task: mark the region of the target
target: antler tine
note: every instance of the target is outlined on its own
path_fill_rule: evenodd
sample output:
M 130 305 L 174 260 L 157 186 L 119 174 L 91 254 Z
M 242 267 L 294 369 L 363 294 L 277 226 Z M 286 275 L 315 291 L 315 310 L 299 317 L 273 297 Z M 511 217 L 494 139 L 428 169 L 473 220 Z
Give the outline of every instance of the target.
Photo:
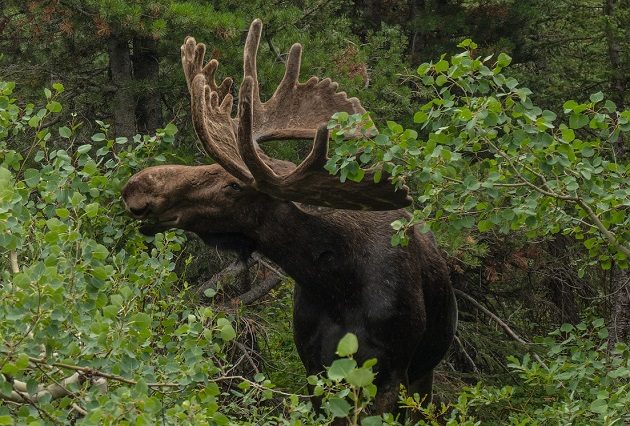
M 236 144 L 235 126 L 231 117 L 232 103 L 232 96 L 228 93 L 219 104 L 219 95 L 206 82 L 206 76 L 200 72 L 193 80 L 191 86 L 191 106 L 193 123 L 195 130 L 207 153 L 229 173 L 246 183 L 251 183 L 253 179 L 241 159 Z
M 203 63 L 206 50 L 206 46 L 202 43 L 197 43 L 193 37 L 186 37 L 184 43 L 181 47 L 181 61 L 189 91 L 192 95 L 192 83 L 196 76 L 201 73 L 205 76 L 205 80 L 212 90 L 217 92 L 220 100 L 223 100 L 225 96 L 229 93 L 233 80 L 229 77 L 225 78 L 218 87 L 215 82 L 215 74 L 218 67 L 218 60 L 212 59 L 203 67 Z
M 243 56 L 243 65 L 244 77 L 251 77 L 253 80 L 253 101 L 260 105 L 259 91 L 257 75 L 257 66 L 256 59 L 262 31 L 262 23 L 260 19 L 255 19 L 250 26 L 246 40 Z
M 240 155 L 253 177 L 257 187 L 264 186 L 268 184 L 276 185 L 280 183 L 278 175 L 260 158 L 254 143 L 252 130 L 253 126 L 253 109 L 255 81 L 251 75 L 247 75 L 244 79 L 239 92 L 239 103 L 238 148 Z
M 286 92 L 288 92 L 297 85 L 300 72 L 301 64 L 302 47 L 300 43 L 296 43 L 291 46 L 286 64 L 285 73 L 283 78 L 276 89 L 276 93 L 279 97 Z
M 314 171 L 318 172 L 323 169 L 328 159 L 327 157 L 329 142 L 329 131 L 325 123 L 318 128 L 311 150 L 307 156 L 302 162 L 290 175 L 301 175 L 310 171 Z

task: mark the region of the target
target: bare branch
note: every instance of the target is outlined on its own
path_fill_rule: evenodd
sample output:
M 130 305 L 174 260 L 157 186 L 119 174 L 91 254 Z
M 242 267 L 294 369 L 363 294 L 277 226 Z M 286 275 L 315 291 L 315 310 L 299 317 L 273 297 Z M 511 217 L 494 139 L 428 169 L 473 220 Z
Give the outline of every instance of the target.
M 468 353 L 465 348 L 463 344 L 457 335 L 455 335 L 454 338 L 456 342 L 460 348 L 464 356 L 470 364 L 472 366 L 473 370 L 475 373 L 479 373 L 479 371 L 474 361 L 470 355 Z
M 20 271 L 18 260 L 17 253 L 14 249 L 9 252 L 9 259 L 12 273 L 15 274 L 19 273 Z
M 215 274 L 208 280 L 201 285 L 195 292 L 199 295 L 204 295 L 205 290 L 212 289 L 216 290 L 226 286 L 242 277 L 257 260 L 256 260 L 251 256 L 244 261 L 240 258 L 231 263 L 219 272 Z
M 230 300 L 230 304 L 236 305 L 240 304 L 247 305 L 251 304 L 263 297 L 282 282 L 282 276 L 274 275 L 266 279 L 258 285 L 247 292 L 241 295 Z
M 56 367 L 62 369 L 72 370 L 90 376 L 95 376 L 128 384 L 135 385 L 139 382 L 114 374 L 104 372 L 88 367 L 79 366 L 60 362 L 48 362 L 44 359 L 37 358 L 28 356 L 28 360 L 33 364 L 40 366 Z M 183 387 L 184 385 L 172 382 L 154 382 L 146 384 L 149 387 L 155 388 L 164 387 Z M 9 354 L 11 353 L 2 349 L 1 353 Z
M 463 297 L 487 315 L 493 320 L 512 338 L 518 342 L 522 344 L 528 346 L 532 344 L 521 337 L 515 332 L 500 318 L 489 310 L 479 302 L 466 293 L 458 289 L 453 289 L 456 295 Z M 542 360 L 537 354 L 533 354 L 533 357 L 546 369 L 548 368 Z

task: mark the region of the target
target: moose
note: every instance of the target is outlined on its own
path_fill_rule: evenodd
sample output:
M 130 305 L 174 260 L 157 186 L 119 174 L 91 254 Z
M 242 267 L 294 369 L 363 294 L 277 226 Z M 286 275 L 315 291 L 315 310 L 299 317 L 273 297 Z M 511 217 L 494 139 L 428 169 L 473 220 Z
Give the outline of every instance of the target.
M 256 250 L 281 266 L 295 280 L 293 328 L 296 348 L 308 374 L 317 374 L 334 361 L 337 342 L 348 332 L 355 333 L 359 340 L 358 362 L 377 358 L 375 412 L 395 411 L 400 385 L 431 399 L 433 370 L 446 353 L 455 333 L 457 310 L 446 264 L 431 235 L 412 230 L 405 247 L 391 245 L 391 222 L 409 214 L 403 209 L 411 203 L 407 187 L 397 188 L 385 179 L 376 184 L 369 169 L 361 182 L 343 182 L 323 169 L 327 159 L 329 136 L 326 124 L 334 112 L 366 113 L 358 100 L 338 91 L 338 84 L 328 79 L 311 78 L 304 83 L 299 82 L 302 45 L 295 43 L 289 51 L 284 76 L 271 98 L 263 103 L 259 95 L 256 59 L 262 28 L 260 19 L 250 25 L 244 48 L 244 77 L 239 90 L 237 118 L 232 117 L 233 98 L 230 92 L 233 79 L 227 78 L 218 86 L 214 80 L 219 61 L 213 59 L 204 65 L 205 46 L 188 37 L 181 48 L 182 63 L 191 99 L 192 119 L 198 137 L 215 164 L 198 166 L 166 165 L 147 168 L 132 176 L 122 190 L 123 201 L 131 215 L 144 222 L 140 230 L 148 236 L 173 227 L 196 233 L 206 244 L 227 250 L 247 249 Z M 267 156 L 259 145 L 267 140 L 314 139 L 310 152 L 299 165 Z

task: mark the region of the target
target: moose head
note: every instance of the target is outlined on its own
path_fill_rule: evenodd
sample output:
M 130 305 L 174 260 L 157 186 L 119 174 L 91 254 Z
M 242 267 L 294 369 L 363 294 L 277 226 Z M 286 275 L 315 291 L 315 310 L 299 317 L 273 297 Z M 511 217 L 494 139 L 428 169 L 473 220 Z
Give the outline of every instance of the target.
M 260 213 L 268 209 L 268 204 L 292 202 L 343 209 L 390 210 L 410 204 L 406 188 L 396 189 L 385 179 L 376 185 L 369 171 L 361 183 L 342 183 L 323 169 L 327 160 L 328 138 L 327 122 L 334 112 L 365 113 L 359 100 L 337 91 L 337 83 L 312 77 L 305 83 L 298 83 L 302 46 L 294 43 L 289 53 L 284 77 L 271 98 L 265 103 L 260 101 L 255 59 L 263 26 L 259 19 L 251 24 L 244 51 L 244 78 L 239 91 L 238 118 L 232 118 L 233 98 L 230 92 L 232 78 L 226 78 L 218 87 L 214 80 L 218 62 L 214 59 L 203 65 L 205 46 L 189 36 L 181 49 L 182 62 L 191 98 L 193 123 L 197 134 L 208 154 L 216 161 L 216 165 L 195 167 L 177 166 L 162 166 L 149 168 L 133 176 L 122 192 L 129 211 L 138 218 L 154 219 L 154 223 L 144 228 L 147 233 L 174 227 L 205 234 L 216 232 L 237 232 L 259 225 Z M 300 165 L 268 157 L 259 148 L 260 143 L 271 140 L 314 138 L 312 150 Z
M 129 212 L 136 218 L 147 221 L 140 230 L 149 235 L 169 228 L 178 228 L 194 232 L 208 243 L 225 248 L 246 247 L 259 251 L 280 265 L 296 282 L 294 301 L 294 337 L 299 354 L 309 374 L 317 373 L 334 360 L 336 344 L 345 333 L 353 331 L 359 338 L 358 361 L 377 357 L 377 410 L 382 411 L 395 409 L 400 384 L 409 385 L 411 392 L 431 393 L 432 370 L 446 352 L 454 333 L 456 311 L 446 266 L 431 237 L 413 231 L 407 247 L 391 247 L 391 221 L 408 214 L 402 208 L 411 203 L 407 187 L 395 188 L 386 178 L 376 184 L 369 169 L 361 182 L 343 182 L 325 171 L 329 136 L 326 124 L 334 112 L 365 113 L 359 100 L 337 91 L 338 85 L 329 79 L 310 78 L 304 84 L 298 81 L 302 49 L 299 44 L 292 45 L 287 59 L 285 74 L 271 98 L 265 102 L 260 100 L 256 64 L 256 57 L 262 29 L 261 21 L 255 20 L 250 27 L 244 50 L 244 77 L 239 90 L 237 117 L 232 117 L 231 79 L 227 78 L 219 85 L 214 81 L 218 63 L 214 58 L 204 65 L 205 46 L 188 37 L 181 49 L 182 62 L 190 95 L 194 128 L 206 151 L 216 164 L 200 166 L 161 166 L 148 168 L 134 175 L 123 189 L 123 198 Z M 259 146 L 266 141 L 314 138 L 310 152 L 299 165 L 267 156 Z

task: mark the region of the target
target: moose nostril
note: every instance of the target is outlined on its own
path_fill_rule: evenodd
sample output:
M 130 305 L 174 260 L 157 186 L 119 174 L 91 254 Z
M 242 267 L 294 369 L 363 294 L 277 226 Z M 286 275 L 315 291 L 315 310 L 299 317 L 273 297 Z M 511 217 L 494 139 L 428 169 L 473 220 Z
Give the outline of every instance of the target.
M 129 211 L 135 216 L 143 216 L 148 210 L 148 204 L 145 205 L 141 207 L 129 207 Z

